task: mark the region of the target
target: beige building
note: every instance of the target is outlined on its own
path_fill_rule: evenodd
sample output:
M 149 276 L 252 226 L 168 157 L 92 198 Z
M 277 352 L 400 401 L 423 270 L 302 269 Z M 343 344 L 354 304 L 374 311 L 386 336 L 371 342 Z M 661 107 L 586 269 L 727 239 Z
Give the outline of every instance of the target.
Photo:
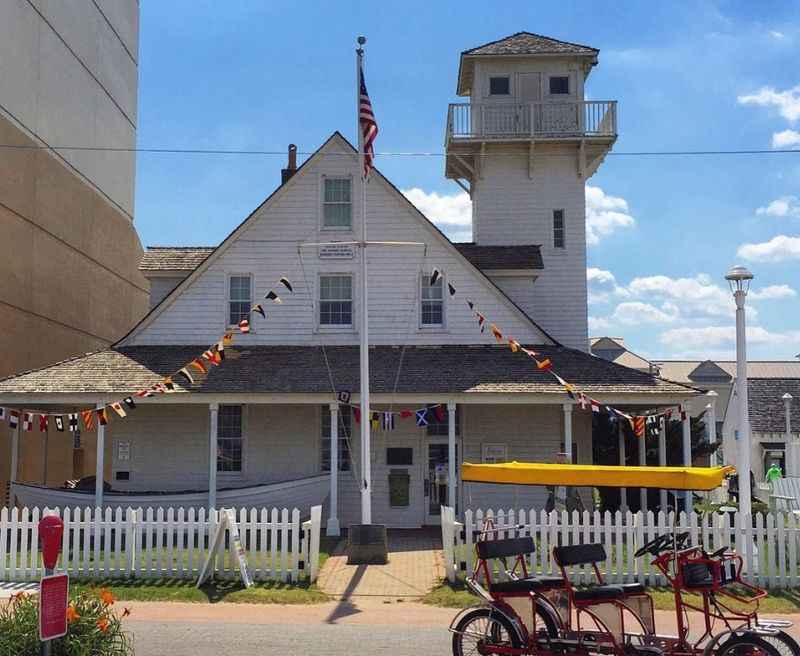
M 128 149 L 135 145 L 137 118 L 138 58 L 138 2 L 134 0 L 3 0 L 0 4 L 0 216 L 4 236 L 0 243 L 0 339 L 3 350 L 0 377 L 108 346 L 127 332 L 148 308 L 148 281 L 137 271 L 142 249 L 133 223 L 135 152 L 85 150 L 97 146 Z M 55 484 L 93 471 L 93 435 L 84 434 L 77 449 L 70 438 L 35 432 L 21 440 L 17 454 L 17 479 Z M 0 503 L 4 494 L 14 458 L 5 421 L 0 428 Z M 43 461 L 44 445 L 49 439 L 48 461 Z

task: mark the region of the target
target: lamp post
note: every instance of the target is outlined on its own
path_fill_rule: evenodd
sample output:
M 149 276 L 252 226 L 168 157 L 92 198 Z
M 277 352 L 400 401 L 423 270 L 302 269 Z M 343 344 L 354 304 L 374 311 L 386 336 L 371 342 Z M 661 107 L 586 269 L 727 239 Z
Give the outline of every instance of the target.
M 786 452 L 788 456 L 786 466 L 786 475 L 794 477 L 798 476 L 800 467 L 798 447 L 797 441 L 792 439 L 791 432 L 791 406 L 793 398 L 791 394 L 786 393 L 781 397 L 784 403 L 785 413 L 785 421 L 786 435 L 785 439 L 786 445 Z
M 733 294 L 736 306 L 736 354 L 737 364 L 736 389 L 739 421 L 736 435 L 738 456 L 737 461 L 737 469 L 739 484 L 739 509 L 741 517 L 748 517 L 752 514 L 750 475 L 750 432 L 748 404 L 746 348 L 745 315 L 745 301 L 753 275 L 747 268 L 738 265 L 731 268 L 725 276 Z

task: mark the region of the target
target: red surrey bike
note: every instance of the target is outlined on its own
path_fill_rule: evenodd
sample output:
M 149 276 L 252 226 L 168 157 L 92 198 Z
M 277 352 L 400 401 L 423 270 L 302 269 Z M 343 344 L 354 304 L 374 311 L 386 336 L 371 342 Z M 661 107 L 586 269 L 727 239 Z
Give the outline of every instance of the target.
M 689 534 L 675 532 L 658 536 L 636 550 L 636 557 L 649 556 L 671 586 L 675 597 L 677 636 L 657 633 L 652 599 L 641 583 L 606 584 L 598 565 L 607 559 L 603 544 L 554 546 L 552 556 L 560 571 L 560 576 L 532 576 L 527 569 L 527 558 L 537 547 L 530 536 L 495 539 L 499 532 L 516 532 L 524 527 L 496 529 L 488 523 L 476 543 L 476 566 L 467 580 L 467 585 L 483 602 L 460 612 L 450 624 L 454 656 L 500 654 L 549 656 L 609 654 L 616 656 L 800 656 L 800 645 L 784 631 L 791 622 L 758 620 L 758 605 L 768 592 L 742 580 L 742 558 L 725 548 L 709 554 L 701 546 L 688 546 Z M 541 465 L 531 464 L 534 472 L 526 471 L 524 484 L 596 486 L 618 480 L 617 486 L 636 485 L 629 482 L 631 469 L 639 470 L 648 487 L 664 487 L 663 470 L 679 468 L 627 468 L 624 476 L 618 471 L 615 477 L 600 476 L 594 470 L 620 470 L 624 468 L 548 465 L 542 474 Z M 465 465 L 461 473 L 467 481 L 509 483 L 509 471 L 502 471 L 503 465 Z M 689 477 L 682 487 L 676 487 L 676 480 L 669 480 L 671 489 L 701 489 L 724 476 L 725 470 L 681 469 L 700 478 Z M 593 571 L 594 583 L 578 588 L 571 583 L 570 570 L 574 567 L 587 567 Z M 703 635 L 690 637 L 688 618 L 690 610 L 703 615 Z

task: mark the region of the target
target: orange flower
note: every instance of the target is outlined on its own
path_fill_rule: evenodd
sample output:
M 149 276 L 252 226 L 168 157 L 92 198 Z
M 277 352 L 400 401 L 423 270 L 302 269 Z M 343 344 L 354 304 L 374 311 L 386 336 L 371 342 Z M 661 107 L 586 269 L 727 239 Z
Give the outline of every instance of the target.
M 77 611 L 74 606 L 70 605 L 66 611 L 66 618 L 68 623 L 71 623 L 75 621 L 80 618 L 80 614 Z
M 101 588 L 100 593 L 99 591 L 99 596 L 102 602 L 107 606 L 114 604 L 115 599 L 112 592 L 106 588 Z
M 101 630 L 99 631 L 106 632 L 109 626 L 109 622 L 106 618 L 102 618 L 97 621 L 97 627 Z

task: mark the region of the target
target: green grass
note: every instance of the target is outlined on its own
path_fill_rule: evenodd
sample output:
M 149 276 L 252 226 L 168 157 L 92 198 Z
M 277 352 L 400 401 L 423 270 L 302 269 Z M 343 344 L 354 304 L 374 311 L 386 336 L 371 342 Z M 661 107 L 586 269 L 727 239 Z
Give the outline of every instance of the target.
M 98 581 L 74 581 L 70 583 L 72 591 L 76 593 L 89 589 L 109 588 L 120 601 L 165 601 L 199 603 L 213 603 L 290 604 L 316 604 L 328 601 L 328 597 L 314 585 L 302 580 L 296 583 L 287 583 L 276 581 L 258 582 L 250 588 L 244 588 L 239 579 L 231 580 L 216 580 L 207 582 L 198 589 L 193 580 L 163 578 L 161 579 L 110 579 Z M 321 568 L 337 544 L 339 539 L 321 536 L 319 566 Z
M 434 606 L 460 609 L 474 605 L 479 602 L 479 598 L 470 592 L 466 587 L 463 577 L 459 577 L 454 583 L 444 581 L 430 592 L 422 599 L 422 603 Z M 769 596 L 761 601 L 759 607 L 759 612 L 765 614 L 787 614 L 800 613 L 800 589 L 777 589 L 769 592 Z M 663 587 L 653 587 L 647 589 L 653 599 L 654 607 L 658 610 L 675 610 L 674 597 L 671 589 Z M 693 594 L 684 594 L 684 599 L 690 603 L 699 604 L 701 598 Z M 744 608 L 741 604 L 732 608 Z

